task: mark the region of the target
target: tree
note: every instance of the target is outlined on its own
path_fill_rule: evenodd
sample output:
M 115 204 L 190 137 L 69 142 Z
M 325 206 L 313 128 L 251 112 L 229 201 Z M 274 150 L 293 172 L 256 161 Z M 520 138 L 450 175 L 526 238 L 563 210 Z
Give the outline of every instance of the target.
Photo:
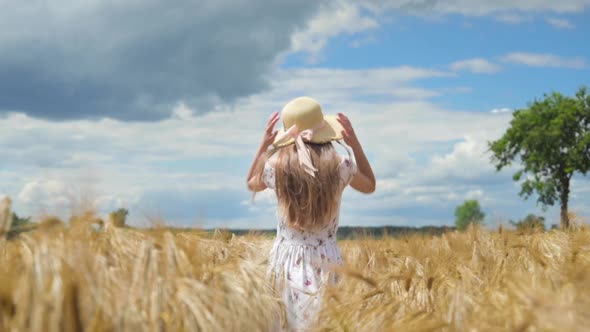
M 456 220 L 455 225 L 458 230 L 465 230 L 469 224 L 482 224 L 485 216 L 477 200 L 467 200 L 461 205 L 457 206 L 455 213 Z
M 525 218 L 521 220 L 516 222 L 511 220 L 510 224 L 514 225 L 518 231 L 539 230 L 545 231 L 545 218 L 541 216 L 537 216 L 533 214 L 528 214 Z
M 493 156 L 492 161 L 496 167 L 497 171 L 511 165 L 514 160 L 522 165 L 513 177 L 514 181 L 520 181 L 526 173 L 519 195 L 527 199 L 536 192 L 538 196 L 537 203 L 541 204 L 544 210 L 559 200 L 561 207 L 561 224 L 564 229 L 569 227 L 568 208 L 568 202 L 570 190 L 570 181 L 574 172 L 579 172 L 585 175 L 590 169 L 590 96 L 586 92 L 586 87 L 581 87 L 575 97 L 567 97 L 557 93 L 545 94 L 543 100 L 535 100 L 526 108 L 515 111 L 509 128 L 499 140 L 488 143 Z
M 14 211 L 12 214 L 12 227 L 15 228 L 27 225 L 31 223 L 31 217 L 19 217 Z

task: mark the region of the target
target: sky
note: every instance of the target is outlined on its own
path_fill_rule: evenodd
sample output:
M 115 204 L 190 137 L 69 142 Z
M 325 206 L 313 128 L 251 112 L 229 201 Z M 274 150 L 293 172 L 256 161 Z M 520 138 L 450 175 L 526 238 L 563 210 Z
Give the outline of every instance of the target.
M 346 189 L 342 204 L 341 225 L 369 226 L 392 225 L 453 225 L 455 207 L 467 199 L 479 199 L 490 228 L 533 213 L 545 215 L 549 223 L 559 223 L 557 207 L 543 211 L 533 197 L 526 201 L 518 196 L 519 184 L 512 181 L 513 168 L 498 173 L 490 162 L 487 143 L 500 137 L 508 127 L 513 111 L 554 91 L 573 96 L 582 85 L 590 85 L 590 0 L 456 0 L 284 1 L 272 3 L 260 0 L 238 1 L 139 0 L 109 1 L 33 1 L 0 0 L 0 173 L 0 194 L 12 197 L 17 214 L 29 216 L 57 215 L 64 218 L 89 205 L 102 214 L 123 207 L 129 209 L 131 225 L 150 225 L 156 222 L 185 227 L 273 228 L 275 221 L 273 193 L 267 190 L 253 197 L 246 187 L 246 175 L 269 115 L 293 98 L 304 95 L 318 99 L 325 114 L 345 113 L 349 116 L 378 178 L 376 192 L 370 196 Z M 590 179 L 578 174 L 572 181 L 570 210 L 583 217 L 590 217 Z

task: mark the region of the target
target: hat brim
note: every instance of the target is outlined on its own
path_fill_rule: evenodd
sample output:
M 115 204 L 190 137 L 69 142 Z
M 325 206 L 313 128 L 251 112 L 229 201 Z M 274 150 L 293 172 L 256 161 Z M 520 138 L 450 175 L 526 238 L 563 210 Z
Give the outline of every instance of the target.
M 325 115 L 324 118 L 326 125 L 319 130 L 315 130 L 311 140 L 309 142 L 318 144 L 332 142 L 330 141 L 340 140 L 343 138 L 341 133 L 343 129 L 342 125 L 337 121 L 337 116 L 333 115 Z M 279 143 L 279 138 L 284 134 L 285 130 L 284 128 L 278 130 L 277 137 L 272 145 L 276 148 L 287 146 L 294 143 L 295 140 L 292 137 Z

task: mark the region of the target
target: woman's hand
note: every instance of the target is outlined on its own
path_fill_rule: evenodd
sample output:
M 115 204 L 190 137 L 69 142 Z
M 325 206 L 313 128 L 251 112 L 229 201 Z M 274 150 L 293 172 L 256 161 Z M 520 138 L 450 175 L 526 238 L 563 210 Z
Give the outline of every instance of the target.
M 345 143 L 352 148 L 358 168 L 357 172 L 352 179 L 350 183 L 351 187 L 363 193 L 374 193 L 376 186 L 376 182 L 374 174 L 369 162 L 366 157 L 361 145 L 356 135 L 349 119 L 343 113 L 338 113 L 338 120 L 343 128 L 342 133 Z
M 265 131 L 262 142 L 262 147 L 267 148 L 274 143 L 274 141 L 278 133 L 278 131 L 274 130 L 274 128 L 276 124 L 279 120 L 279 112 L 274 112 L 269 118 Z
M 273 144 L 278 132 L 274 130 L 274 128 L 279 119 L 279 112 L 274 112 L 269 118 L 264 134 L 262 142 L 254 158 L 247 176 L 247 183 L 248 187 L 251 191 L 256 192 L 264 190 L 266 186 L 262 180 L 260 175 L 265 161 L 265 154 L 269 146 Z
M 343 129 L 341 133 L 343 137 L 344 142 L 348 145 L 352 147 L 355 147 L 360 145 L 360 144 L 350 121 L 347 116 L 346 116 L 342 113 L 338 113 L 338 119 L 337 117 L 338 122 L 342 125 Z

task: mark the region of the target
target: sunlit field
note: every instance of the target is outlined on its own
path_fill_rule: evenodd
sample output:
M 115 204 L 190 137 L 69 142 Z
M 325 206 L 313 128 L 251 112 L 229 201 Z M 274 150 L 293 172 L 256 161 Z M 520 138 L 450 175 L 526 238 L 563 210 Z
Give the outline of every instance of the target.
M 0 331 L 268 331 L 277 327 L 282 306 L 265 282 L 267 255 L 273 239 L 260 235 L 233 236 L 227 232 L 174 231 L 165 228 L 148 230 L 114 227 L 96 228 L 94 216 L 87 215 L 66 226 L 58 220 L 46 220 L 37 228 L 0 241 Z M 414 235 L 379 239 L 362 238 L 340 242 L 346 262 L 341 284 L 325 293 L 325 307 L 316 326 L 321 331 L 578 331 L 590 328 L 590 232 L 582 227 L 569 232 L 558 231 L 518 233 L 514 231 L 473 229 L 463 232 L 449 232 L 439 236 Z

